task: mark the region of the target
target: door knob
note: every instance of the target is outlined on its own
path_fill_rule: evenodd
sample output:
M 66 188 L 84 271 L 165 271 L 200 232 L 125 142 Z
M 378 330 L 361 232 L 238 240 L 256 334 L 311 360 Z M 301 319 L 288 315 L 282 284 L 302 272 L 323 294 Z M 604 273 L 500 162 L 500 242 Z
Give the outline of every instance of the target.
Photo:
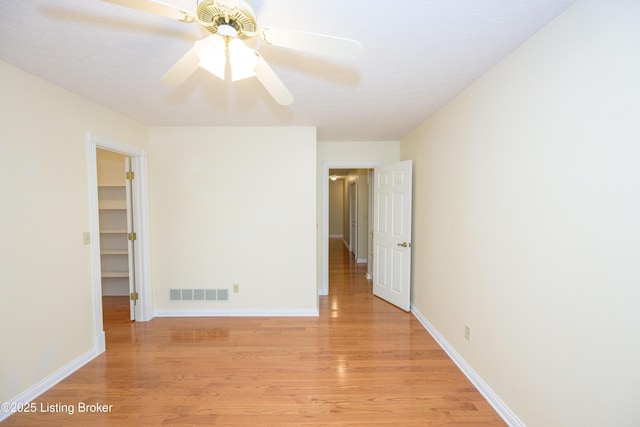
M 397 246 L 402 247 L 409 247 L 411 246 L 410 243 L 404 242 L 402 243 L 398 243 Z

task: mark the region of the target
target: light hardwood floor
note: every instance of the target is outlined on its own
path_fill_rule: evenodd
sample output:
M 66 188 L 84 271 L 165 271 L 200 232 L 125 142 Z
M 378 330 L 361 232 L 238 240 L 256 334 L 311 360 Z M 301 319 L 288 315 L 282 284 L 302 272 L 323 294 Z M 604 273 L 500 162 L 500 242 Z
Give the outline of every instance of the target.
M 35 404 L 75 406 L 75 414 L 55 413 L 15 414 L 2 424 L 8 426 L 145 426 L 164 425 L 267 426 L 503 426 L 503 422 L 414 317 L 373 296 L 370 283 L 365 280 L 366 265 L 355 265 L 341 240 L 330 241 L 330 295 L 320 298 L 320 317 L 314 318 L 158 318 L 148 322 L 133 323 L 128 321 L 128 303 L 126 298 L 113 297 L 104 299 L 107 351 L 37 399 Z M 79 403 L 112 405 L 109 413 L 94 414 L 77 412 Z

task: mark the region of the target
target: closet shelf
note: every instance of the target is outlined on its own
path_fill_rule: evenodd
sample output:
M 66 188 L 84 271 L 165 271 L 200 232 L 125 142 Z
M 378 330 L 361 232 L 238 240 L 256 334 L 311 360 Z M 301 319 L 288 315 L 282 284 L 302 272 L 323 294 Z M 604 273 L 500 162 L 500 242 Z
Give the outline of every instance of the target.
M 102 278 L 128 278 L 129 276 L 128 272 L 109 272 L 103 271 L 101 275 Z
M 99 210 L 104 212 L 105 211 L 121 211 L 126 212 L 126 206 L 123 206 L 118 204 L 112 203 L 114 204 L 104 204 L 99 206 Z
M 115 229 L 101 229 L 100 232 L 102 234 L 127 234 L 127 230 Z
M 101 255 L 127 255 L 128 253 L 129 252 L 125 249 L 121 250 L 101 250 Z
M 105 155 L 104 157 L 98 156 L 99 167 L 98 176 L 100 184 L 117 184 L 115 185 L 98 185 L 98 209 L 100 233 L 100 246 L 102 289 L 102 295 L 129 295 L 129 261 L 127 233 L 128 226 L 127 195 L 126 182 L 124 173 L 126 160 L 124 157 L 114 156 L 110 157 Z

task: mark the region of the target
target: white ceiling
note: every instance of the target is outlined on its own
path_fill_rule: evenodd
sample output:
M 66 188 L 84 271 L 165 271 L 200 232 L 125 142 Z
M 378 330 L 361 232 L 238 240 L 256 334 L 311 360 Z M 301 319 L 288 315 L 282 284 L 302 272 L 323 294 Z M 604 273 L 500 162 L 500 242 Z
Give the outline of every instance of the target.
M 356 39 L 363 45 L 363 56 L 356 61 L 335 60 L 261 44 L 256 47 L 294 96 L 294 103 L 287 107 L 278 105 L 255 78 L 233 83 L 222 81 L 200 69 L 185 84 L 177 88 L 164 87 L 159 79 L 203 34 L 196 24 L 186 24 L 97 0 L 6 0 L 0 2 L 0 59 L 52 83 L 150 126 L 186 126 L 317 125 L 319 140 L 348 141 L 399 140 L 576 0 L 397 0 L 386 2 L 335 0 L 251 0 L 257 14 L 258 24 L 297 29 Z M 163 0 L 171 3 L 195 9 L 195 0 Z

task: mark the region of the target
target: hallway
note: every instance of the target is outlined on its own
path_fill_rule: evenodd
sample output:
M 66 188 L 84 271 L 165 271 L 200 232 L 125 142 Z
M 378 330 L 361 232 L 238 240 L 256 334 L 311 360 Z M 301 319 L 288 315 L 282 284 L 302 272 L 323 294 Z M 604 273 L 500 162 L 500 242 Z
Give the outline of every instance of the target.
M 336 294 L 339 295 L 365 293 L 371 293 L 371 283 L 365 279 L 367 268 L 367 264 L 357 264 L 352 253 L 350 253 L 342 238 L 329 238 L 329 287 L 330 295 Z
M 413 316 L 372 295 L 370 282 L 365 279 L 366 265 L 356 265 L 341 240 L 330 240 L 330 294 L 320 298 L 320 317 L 250 317 L 156 318 L 149 322 L 130 322 L 122 319 L 129 309 L 105 303 L 105 329 L 107 333 L 107 351 L 35 400 L 37 406 L 58 403 L 76 408 L 75 413 L 55 412 L 18 413 L 6 420 L 3 426 L 63 426 L 204 425 L 263 427 L 268 426 L 417 426 L 441 425 L 496 426 L 505 424 Z M 81 413 L 77 411 L 80 403 L 113 405 L 109 413 Z

